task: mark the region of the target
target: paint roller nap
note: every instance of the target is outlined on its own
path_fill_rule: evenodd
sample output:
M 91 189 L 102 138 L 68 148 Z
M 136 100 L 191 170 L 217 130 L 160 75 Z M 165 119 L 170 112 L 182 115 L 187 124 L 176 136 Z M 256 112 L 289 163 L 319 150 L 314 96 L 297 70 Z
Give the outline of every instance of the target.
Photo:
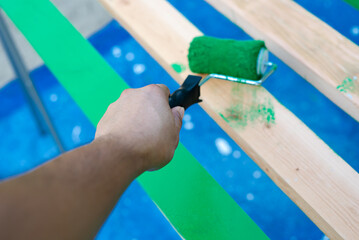
M 201 36 L 193 39 L 190 45 L 188 56 L 189 66 L 192 72 L 197 73 L 206 73 L 208 74 L 213 73 L 226 75 L 235 77 L 255 80 L 259 80 L 261 76 L 257 75 L 257 59 L 261 48 L 265 48 L 264 42 L 259 40 L 239 41 L 228 39 L 221 39 L 205 36 Z

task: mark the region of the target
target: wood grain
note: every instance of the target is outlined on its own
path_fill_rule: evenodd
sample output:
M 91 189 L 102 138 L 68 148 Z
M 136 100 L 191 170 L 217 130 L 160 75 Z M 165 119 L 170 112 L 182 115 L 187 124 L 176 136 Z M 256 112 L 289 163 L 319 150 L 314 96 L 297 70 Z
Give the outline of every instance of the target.
M 331 239 L 353 239 L 359 235 L 359 175 L 342 159 L 336 154 L 305 125 L 279 102 L 263 87 L 256 87 L 217 80 L 212 79 L 201 87 L 203 103 L 200 105 L 271 178 Z M 188 70 L 187 55 L 189 44 L 194 37 L 203 34 L 165 0 L 102 0 L 103 4 L 113 15 L 170 74 L 180 85 L 187 75 L 192 73 Z M 275 114 L 274 122 L 261 121 L 256 119 L 249 121 L 244 125 L 238 123 L 245 115 L 237 115 L 238 119 L 232 118 L 227 111 L 235 106 L 249 107 L 269 103 Z M 180 63 L 187 67 L 185 71 L 178 73 L 170 66 L 174 63 Z
M 289 0 L 205 0 L 226 16 L 233 22 L 239 26 L 251 36 L 256 39 L 265 40 L 268 49 L 276 55 L 320 91 L 341 108 L 359 122 L 359 47 L 293 1 Z M 343 90 L 341 86 L 346 78 L 352 79 L 352 87 Z

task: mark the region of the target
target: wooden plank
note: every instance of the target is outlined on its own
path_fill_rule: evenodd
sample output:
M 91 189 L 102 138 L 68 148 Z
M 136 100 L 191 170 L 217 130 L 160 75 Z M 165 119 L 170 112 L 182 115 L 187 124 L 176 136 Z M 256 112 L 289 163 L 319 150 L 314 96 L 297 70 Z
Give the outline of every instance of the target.
M 356 120 L 359 121 L 359 47 L 293 1 L 289 0 L 258 0 L 254 1 L 244 0 L 205 0 L 254 38 L 265 40 L 266 44 L 270 51 L 275 54 L 305 79 Z
M 212 79 L 202 86 L 202 107 L 272 179 L 331 239 L 352 239 L 359 235 L 359 175 L 296 117 L 282 105 L 267 91 L 262 87 L 255 87 Z M 167 2 L 163 0 L 102 0 L 103 4 L 113 15 L 171 75 L 180 85 L 187 75 L 192 73 L 188 70 L 187 54 L 190 41 L 196 36 L 203 34 Z M 253 120 L 251 114 L 245 115 L 245 108 L 259 106 L 264 106 L 275 113 L 275 120 L 269 121 Z M 174 63 L 182 66 L 183 71 L 179 73 L 172 68 Z M 242 121 L 247 117 L 248 122 Z M 237 112 L 240 116 L 234 115 Z

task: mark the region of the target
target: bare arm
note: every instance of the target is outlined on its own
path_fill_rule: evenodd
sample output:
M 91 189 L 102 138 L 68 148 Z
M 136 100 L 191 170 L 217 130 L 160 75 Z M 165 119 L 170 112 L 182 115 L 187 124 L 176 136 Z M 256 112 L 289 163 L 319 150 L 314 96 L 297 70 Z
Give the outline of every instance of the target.
M 178 143 L 178 137 L 182 122 L 183 108 L 170 109 L 168 103 L 169 90 L 163 85 L 151 85 L 141 89 L 133 89 L 124 91 L 119 99 L 115 103 L 111 104 L 98 125 L 95 139 L 92 143 L 65 154 L 43 165 L 31 172 L 0 184 L 0 239 L 90 239 L 94 237 L 119 198 L 131 182 L 145 170 L 161 168 L 171 160 Z

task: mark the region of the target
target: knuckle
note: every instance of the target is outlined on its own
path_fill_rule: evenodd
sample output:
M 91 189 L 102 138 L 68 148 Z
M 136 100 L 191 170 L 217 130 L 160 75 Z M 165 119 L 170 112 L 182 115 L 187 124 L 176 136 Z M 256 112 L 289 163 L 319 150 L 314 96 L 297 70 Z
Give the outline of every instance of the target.
M 146 85 L 147 90 L 152 93 L 162 93 L 169 94 L 169 90 L 167 86 L 163 84 L 151 84 L 147 86 Z
M 119 99 L 121 99 L 128 98 L 129 96 L 133 95 L 133 94 L 135 91 L 135 89 L 126 89 L 124 90 L 123 90 L 121 94 Z
M 164 89 L 168 89 L 166 85 L 162 84 L 156 84 L 156 86 L 157 86 Z
M 126 89 L 122 91 L 121 96 L 126 95 L 130 92 L 130 89 Z
M 151 84 L 145 87 L 145 89 L 149 91 L 156 91 L 161 90 L 158 88 L 160 87 L 155 84 Z
M 169 94 L 170 92 L 169 88 L 165 85 L 163 84 L 159 84 L 159 87 L 163 89 L 166 94 Z
M 114 103 L 110 103 L 112 104 L 109 104 L 108 109 L 107 107 L 108 110 L 114 107 L 113 106 Z

